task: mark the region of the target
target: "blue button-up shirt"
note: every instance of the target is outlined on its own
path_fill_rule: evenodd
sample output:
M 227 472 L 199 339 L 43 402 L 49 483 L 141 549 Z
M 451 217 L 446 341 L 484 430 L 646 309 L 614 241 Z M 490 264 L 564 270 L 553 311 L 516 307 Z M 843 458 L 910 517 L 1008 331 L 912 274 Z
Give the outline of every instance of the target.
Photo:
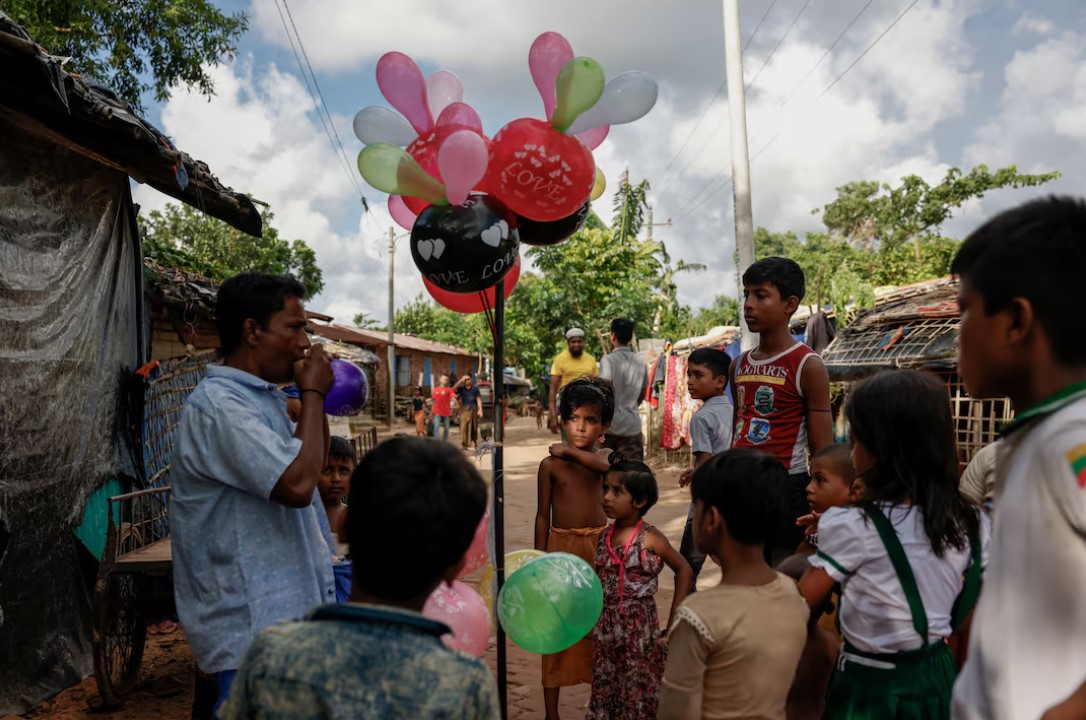
M 194 657 L 202 670 L 213 673 L 237 668 L 249 643 L 265 628 L 279 621 L 302 618 L 311 608 L 335 599 L 331 558 L 314 506 L 290 508 L 270 500 L 271 492 L 287 467 L 295 460 L 301 448 L 286 410 L 285 396 L 274 385 L 248 373 L 224 366 L 209 366 L 207 376 L 189 396 L 178 427 L 171 464 L 174 587 L 178 613 Z
M 265 631 L 251 646 L 232 685 L 230 697 L 219 713 L 224 720 L 259 718 L 266 720 L 387 719 L 498 720 L 500 713 L 494 676 L 481 659 L 445 647 L 439 637 L 450 629 L 443 624 L 404 609 L 354 603 L 317 608 L 308 621 L 278 625 Z

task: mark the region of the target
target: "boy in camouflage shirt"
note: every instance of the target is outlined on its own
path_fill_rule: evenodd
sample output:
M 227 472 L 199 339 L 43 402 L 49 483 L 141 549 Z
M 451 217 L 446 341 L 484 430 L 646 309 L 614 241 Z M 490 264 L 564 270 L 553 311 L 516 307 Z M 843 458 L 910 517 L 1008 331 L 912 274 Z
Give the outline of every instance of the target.
M 352 476 L 345 533 L 356 563 L 350 603 L 323 605 L 313 610 L 305 621 L 276 625 L 264 631 L 250 646 L 236 676 L 230 697 L 219 716 L 225 720 L 323 718 L 445 718 L 490 720 L 500 717 L 494 678 L 483 660 L 446 648 L 440 639 L 450 628 L 420 615 L 424 602 L 438 584 L 455 580 L 486 504 L 486 487 L 476 468 L 452 445 L 402 436 L 384 442 L 362 460 Z

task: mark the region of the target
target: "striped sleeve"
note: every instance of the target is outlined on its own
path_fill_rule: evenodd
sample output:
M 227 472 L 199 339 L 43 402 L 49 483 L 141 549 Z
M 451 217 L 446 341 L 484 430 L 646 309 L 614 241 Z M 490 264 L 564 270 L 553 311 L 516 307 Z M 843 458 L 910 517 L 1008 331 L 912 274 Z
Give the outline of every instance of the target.
M 841 582 L 853 574 L 866 559 L 868 548 L 868 538 L 875 529 L 865 524 L 861 510 L 857 508 L 831 508 L 820 519 L 818 528 L 819 550 L 809 561 L 812 566 L 822 569 L 836 581 Z

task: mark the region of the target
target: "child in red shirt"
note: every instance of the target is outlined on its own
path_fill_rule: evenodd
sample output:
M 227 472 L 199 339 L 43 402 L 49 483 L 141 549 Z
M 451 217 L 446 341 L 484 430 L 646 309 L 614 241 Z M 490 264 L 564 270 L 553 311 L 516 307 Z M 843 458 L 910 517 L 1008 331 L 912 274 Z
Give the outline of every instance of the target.
M 735 423 L 732 447 L 749 447 L 778 458 L 788 472 L 778 520 L 765 549 L 773 565 L 791 555 L 802 539 L 803 531 L 796 526 L 796 519 L 807 514 L 808 452 L 815 454 L 833 440 L 828 375 L 820 357 L 811 349 L 791 336 L 789 324 L 805 293 L 805 278 L 798 264 L 788 258 L 770 257 L 754 262 L 743 275 L 743 310 L 746 323 L 750 330 L 759 334 L 758 348 L 741 354 L 732 364 L 731 377 L 735 399 L 734 410 Z

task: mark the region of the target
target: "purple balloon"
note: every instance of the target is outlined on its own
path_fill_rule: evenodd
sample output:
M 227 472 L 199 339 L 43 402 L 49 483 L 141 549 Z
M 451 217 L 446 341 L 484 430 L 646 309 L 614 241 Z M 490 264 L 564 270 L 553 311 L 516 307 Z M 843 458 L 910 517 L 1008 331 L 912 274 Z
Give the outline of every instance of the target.
M 353 363 L 340 359 L 332 359 L 331 366 L 334 377 L 333 384 L 325 399 L 324 408 L 326 413 L 335 416 L 347 416 L 355 414 L 361 410 L 366 404 L 368 395 L 368 384 L 364 371 Z

